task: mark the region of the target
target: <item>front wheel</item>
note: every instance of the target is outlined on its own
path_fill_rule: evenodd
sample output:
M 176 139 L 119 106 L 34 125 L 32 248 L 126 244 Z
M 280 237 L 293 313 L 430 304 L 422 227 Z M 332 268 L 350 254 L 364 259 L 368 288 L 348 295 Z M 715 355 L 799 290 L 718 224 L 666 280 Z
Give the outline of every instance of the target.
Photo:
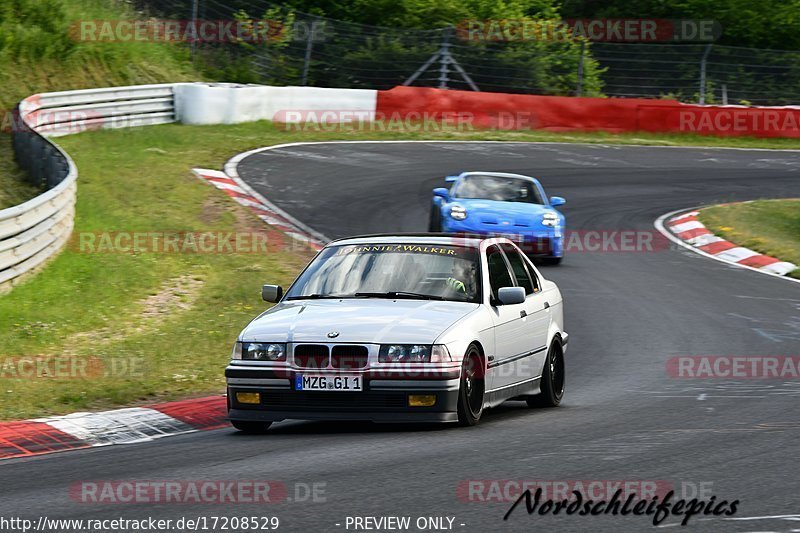
M 559 405 L 564 395 L 565 385 L 565 367 L 563 353 L 559 340 L 554 340 L 548 352 L 541 378 L 541 390 L 540 394 L 526 398 L 527 403 L 531 407 L 555 407 Z
M 461 426 L 472 426 L 478 423 L 483 411 L 485 384 L 485 373 L 482 359 L 476 346 L 470 345 L 462 365 L 458 404 L 458 421 Z
M 244 421 L 240 421 L 232 420 L 231 425 L 236 429 L 242 432 L 250 434 L 262 434 L 266 432 L 269 428 L 273 422 L 262 422 Z
M 441 222 L 441 217 L 439 205 L 433 202 L 431 206 L 430 212 L 429 219 L 428 231 L 432 233 L 437 233 L 442 231 Z

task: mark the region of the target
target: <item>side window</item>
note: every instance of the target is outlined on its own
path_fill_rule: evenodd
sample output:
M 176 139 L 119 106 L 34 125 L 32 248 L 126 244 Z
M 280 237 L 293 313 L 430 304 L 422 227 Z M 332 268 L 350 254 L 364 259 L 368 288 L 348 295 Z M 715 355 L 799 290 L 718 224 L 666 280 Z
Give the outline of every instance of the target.
M 519 286 L 523 287 L 525 289 L 526 295 L 532 294 L 536 288 L 535 281 L 533 281 L 524 259 L 514 247 L 510 245 L 503 245 L 503 248 L 511 266 Z
M 487 263 L 489 274 L 490 285 L 493 298 L 497 298 L 499 288 L 505 287 L 514 286 L 514 283 L 502 252 L 497 246 L 491 246 L 487 251 Z

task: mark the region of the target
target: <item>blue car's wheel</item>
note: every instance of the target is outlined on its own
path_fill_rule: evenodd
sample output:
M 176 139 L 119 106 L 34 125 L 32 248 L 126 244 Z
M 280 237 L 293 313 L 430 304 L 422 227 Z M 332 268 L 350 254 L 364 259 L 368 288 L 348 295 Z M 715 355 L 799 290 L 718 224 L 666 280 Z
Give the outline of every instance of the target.
M 428 231 L 432 233 L 437 233 L 442 231 L 441 218 L 439 205 L 434 202 L 432 202 L 429 219 Z
M 564 257 L 545 257 L 540 259 L 540 263 L 544 265 L 556 265 L 560 264 L 563 258 Z

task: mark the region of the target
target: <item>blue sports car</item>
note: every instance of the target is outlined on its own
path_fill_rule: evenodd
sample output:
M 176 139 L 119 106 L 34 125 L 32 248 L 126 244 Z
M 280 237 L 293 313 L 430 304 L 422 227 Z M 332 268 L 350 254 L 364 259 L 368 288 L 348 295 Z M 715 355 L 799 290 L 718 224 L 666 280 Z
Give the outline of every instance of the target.
M 554 196 L 548 199 L 539 181 L 532 177 L 517 174 L 493 172 L 465 172 L 455 176 L 447 176 L 446 181 L 452 183 L 451 188 L 434 188 L 428 231 L 475 235 L 500 235 L 513 239 L 529 256 L 541 259 L 543 263 L 558 264 L 563 259 L 564 251 L 565 216 L 556 207 L 565 204 L 565 198 Z

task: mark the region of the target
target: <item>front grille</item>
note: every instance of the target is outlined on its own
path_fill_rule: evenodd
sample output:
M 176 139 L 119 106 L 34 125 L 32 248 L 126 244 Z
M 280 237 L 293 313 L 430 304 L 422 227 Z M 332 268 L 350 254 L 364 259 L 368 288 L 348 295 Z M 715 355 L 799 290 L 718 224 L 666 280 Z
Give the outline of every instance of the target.
M 333 410 L 341 408 L 367 409 L 372 408 L 402 408 L 406 406 L 406 395 L 402 393 L 323 392 L 279 391 L 266 391 L 262 393 L 262 406 L 273 407 L 280 407 L 286 410 L 301 410 L 311 408 L 319 410 Z
M 368 348 L 364 346 L 352 345 L 337 345 L 332 348 L 331 364 L 335 368 L 349 370 L 354 370 L 366 367 L 368 362 Z
M 304 344 L 295 347 L 294 352 L 294 360 L 296 365 L 303 368 L 320 369 L 327 368 L 329 357 L 328 347 L 324 345 Z

